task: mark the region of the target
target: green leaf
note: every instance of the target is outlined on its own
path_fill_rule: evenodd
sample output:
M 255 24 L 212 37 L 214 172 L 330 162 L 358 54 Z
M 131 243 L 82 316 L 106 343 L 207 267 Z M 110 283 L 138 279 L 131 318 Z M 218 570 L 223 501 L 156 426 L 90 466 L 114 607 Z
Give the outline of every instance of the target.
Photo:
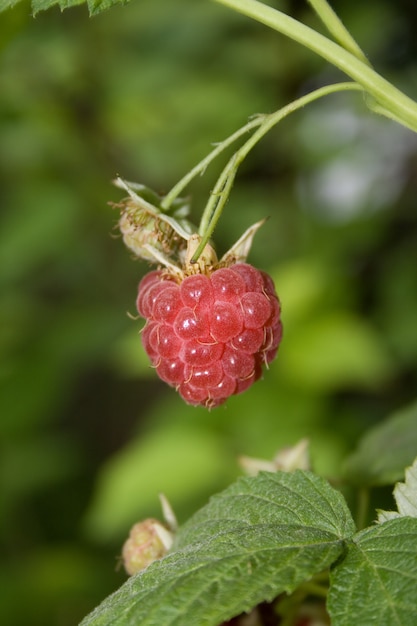
M 32 0 L 31 4 L 32 8 L 33 16 L 34 16 L 41 11 L 47 10 L 57 5 L 62 11 L 69 8 L 83 4 L 87 0 Z
M 95 15 L 116 5 L 116 4 L 120 4 L 124 5 L 128 4 L 130 0 L 87 0 L 90 16 Z
M 200 542 L 206 532 L 210 538 L 215 533 L 222 532 L 229 526 L 234 529 L 239 518 L 239 525 L 275 525 L 300 528 L 307 533 L 313 529 L 333 535 L 341 539 L 351 536 L 355 529 L 351 516 L 342 495 L 337 491 L 331 488 L 325 480 L 308 471 L 298 470 L 290 473 L 279 471 L 275 473 L 263 472 L 257 477 L 240 479 L 223 492 L 211 498 L 209 504 L 194 515 L 181 529 L 175 545 L 182 548 L 187 545 Z
M 353 483 L 372 486 L 392 484 L 404 477 L 404 468 L 411 465 L 415 457 L 417 448 L 417 402 L 405 409 L 396 413 L 380 424 L 368 431 L 360 441 L 357 450 L 346 459 L 344 470 L 346 479 Z
M 390 519 L 393 519 L 399 517 L 408 516 L 417 518 L 417 458 L 411 467 L 407 468 L 405 472 L 405 483 L 397 483 L 394 490 L 394 495 L 398 508 L 398 512 L 392 511 L 379 511 L 378 516 L 378 521 L 382 523 Z
M 58 5 L 62 12 L 65 9 L 85 3 L 87 4 L 90 16 L 95 15 L 115 5 L 121 4 L 126 5 L 130 0 L 32 0 L 31 6 L 34 16 L 41 11 L 46 10 Z M 0 0 L 0 12 L 12 7 L 16 5 L 21 0 Z
M 336 491 L 324 480 L 311 473 L 298 470 L 293 473 L 263 473 L 255 477 L 241 479 L 213 499 L 179 531 L 174 551 L 128 581 L 83 621 L 81 626 L 130 625 L 152 626 L 156 625 L 175 626 L 194 624 L 201 626 L 215 626 L 264 600 L 271 600 L 281 592 L 291 592 L 302 582 L 328 567 L 343 553 L 345 542 L 354 533 L 354 524 L 342 495 Z
M 332 626 L 351 626 L 355 624 L 366 626 L 373 624 L 380 626 L 409 626 L 417 623 L 417 604 L 416 599 L 417 577 L 417 518 L 402 517 L 367 529 L 357 534 L 349 548 L 345 558 L 337 564 L 331 575 L 331 583 L 328 599 L 328 610 L 332 620 Z
M 285 361 L 285 376 L 293 383 L 304 388 L 323 391 L 329 391 L 346 388 L 355 388 L 372 389 L 379 388 L 390 376 L 391 363 L 380 339 L 371 326 L 357 316 L 346 311 L 333 311 L 312 318 L 304 323 L 290 339 L 281 358 Z
M 18 4 L 20 0 L 0 0 L 0 11 L 3 11 L 7 9 L 11 8 L 17 4 Z

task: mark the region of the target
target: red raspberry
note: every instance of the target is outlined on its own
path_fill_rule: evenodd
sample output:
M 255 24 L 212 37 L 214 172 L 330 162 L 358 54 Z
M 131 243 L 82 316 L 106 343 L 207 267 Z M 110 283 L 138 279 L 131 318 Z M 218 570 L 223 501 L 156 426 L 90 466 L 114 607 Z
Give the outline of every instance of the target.
M 222 404 L 229 396 L 242 392 L 251 386 L 262 375 L 262 365 L 268 365 L 275 357 L 282 334 L 279 303 L 272 280 L 268 275 L 245 263 L 238 263 L 229 267 L 215 270 L 209 275 L 197 274 L 186 277 L 178 284 L 172 276 L 162 271 L 152 271 L 143 278 L 139 285 L 137 304 L 138 311 L 147 320 L 142 335 L 143 345 L 160 378 L 177 389 L 187 403 L 211 408 Z

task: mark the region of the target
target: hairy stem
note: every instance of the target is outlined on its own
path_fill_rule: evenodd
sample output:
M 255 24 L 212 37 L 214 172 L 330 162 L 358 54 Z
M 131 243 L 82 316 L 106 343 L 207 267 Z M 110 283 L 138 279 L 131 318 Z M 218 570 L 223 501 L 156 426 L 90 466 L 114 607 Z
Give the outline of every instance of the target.
M 213 0 L 239 12 L 278 31 L 313 51 L 337 67 L 361 85 L 376 101 L 377 106 L 373 106 L 372 99 L 367 102 L 369 108 L 401 123 L 417 133 L 417 103 L 407 96 L 376 72 L 364 62 L 338 44 L 291 17 L 279 11 L 256 0 Z
M 346 28 L 341 20 L 328 3 L 327 0 L 308 0 L 309 3 L 316 12 L 330 33 L 346 50 L 350 52 L 363 62 L 369 65 L 369 62 L 362 50 Z
M 350 82 L 324 86 L 294 101 L 275 112 L 264 116 L 261 126 L 253 134 L 234 154 L 228 162 L 219 177 L 204 210 L 199 229 L 202 240 L 195 253 L 191 262 L 196 262 L 213 232 L 226 202 L 239 166 L 247 155 L 263 136 L 284 118 L 308 104 L 318 99 L 333 93 L 349 90 L 358 90 L 362 91 L 362 87 L 355 83 Z
M 238 139 L 253 129 L 262 124 L 265 116 L 259 115 L 252 119 L 244 126 L 239 129 L 223 141 L 217 144 L 217 146 L 202 160 L 191 170 L 170 190 L 161 203 L 161 207 L 168 210 L 172 203 L 193 179 L 199 174 L 203 174 L 207 167 L 217 156 Z

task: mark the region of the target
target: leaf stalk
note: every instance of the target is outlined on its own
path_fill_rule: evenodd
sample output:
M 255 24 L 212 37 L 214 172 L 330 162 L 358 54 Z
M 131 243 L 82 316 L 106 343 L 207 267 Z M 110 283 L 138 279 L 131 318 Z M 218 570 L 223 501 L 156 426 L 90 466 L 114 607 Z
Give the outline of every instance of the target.
M 376 107 L 370 98 L 367 103 L 369 108 L 394 120 L 417 132 L 417 103 L 386 80 L 355 54 L 293 18 L 280 11 L 255 0 L 213 0 L 219 3 L 245 15 L 281 33 L 311 50 L 341 70 L 362 86 L 368 94 L 374 98 Z

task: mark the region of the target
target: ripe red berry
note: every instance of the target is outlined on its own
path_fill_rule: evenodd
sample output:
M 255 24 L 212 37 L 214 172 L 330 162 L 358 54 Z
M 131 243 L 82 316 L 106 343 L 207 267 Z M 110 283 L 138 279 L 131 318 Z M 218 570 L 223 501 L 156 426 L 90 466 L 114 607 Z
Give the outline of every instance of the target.
M 282 332 L 279 301 L 271 278 L 266 274 L 245 263 L 238 263 L 229 267 L 215 270 L 210 274 L 194 274 L 183 278 L 179 284 L 173 276 L 163 271 L 152 271 L 143 278 L 139 285 L 137 304 L 138 311 L 147 320 L 142 335 L 143 345 L 160 378 L 176 389 L 187 403 L 211 408 L 222 404 L 229 396 L 242 392 L 252 385 L 262 375 L 262 365 L 268 366 L 275 356 L 281 339 Z

